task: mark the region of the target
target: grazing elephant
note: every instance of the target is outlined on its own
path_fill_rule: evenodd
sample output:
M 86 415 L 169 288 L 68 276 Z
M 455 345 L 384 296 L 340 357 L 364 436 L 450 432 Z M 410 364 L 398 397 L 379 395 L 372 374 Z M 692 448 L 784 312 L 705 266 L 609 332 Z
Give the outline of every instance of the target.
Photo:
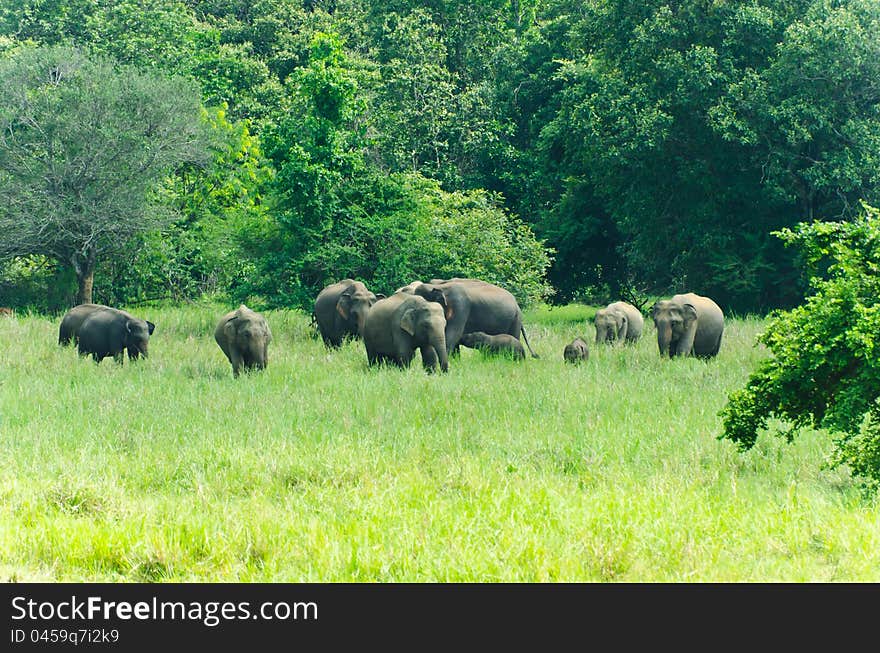
M 604 343 L 611 344 L 616 342 L 635 343 L 641 336 L 644 323 L 644 319 L 641 313 L 635 306 L 623 301 L 618 301 L 610 304 L 596 313 L 594 320 L 596 331 L 596 344 Z
M 367 315 L 362 336 L 370 365 L 387 362 L 406 367 L 410 365 L 416 349 L 420 350 L 424 368 L 430 372 L 434 371 L 438 361 L 442 372 L 448 372 L 448 360 L 445 337 L 446 321 L 443 314 L 443 308 L 436 303 L 430 302 L 418 295 L 401 292 L 377 301 Z
M 359 337 L 362 333 L 366 316 L 374 303 L 385 295 L 371 293 L 362 282 L 349 279 L 345 279 L 323 289 L 316 298 L 313 316 L 325 344 L 329 347 L 335 348 L 340 346 L 346 337 Z
M 589 356 L 589 348 L 587 342 L 582 337 L 578 337 L 564 347 L 563 357 L 566 363 L 577 364 L 588 360 Z
M 78 342 L 78 332 L 84 320 L 97 311 L 104 310 L 112 310 L 111 307 L 103 305 L 90 303 L 84 303 L 76 306 L 70 309 L 63 317 L 59 327 L 59 337 L 58 341 L 60 345 L 66 345 Z
M 459 342 L 463 346 L 480 350 L 491 354 L 512 357 L 516 360 L 524 360 L 526 356 L 525 351 L 520 341 L 516 338 L 508 334 L 489 335 L 481 331 L 477 331 L 464 334 Z
M 148 342 L 155 329 L 155 325 L 151 322 L 137 318 L 125 311 L 109 307 L 101 307 L 97 310 L 91 310 L 89 314 L 81 323 L 76 333 L 78 341 L 78 351 L 81 356 L 90 354 L 98 364 L 107 356 L 112 356 L 117 363 L 123 364 L 123 351 L 127 351 L 130 360 L 136 360 L 141 356 L 148 357 Z
M 268 362 L 268 346 L 272 338 L 269 326 L 265 318 L 242 304 L 239 308 L 224 315 L 217 324 L 214 335 L 216 341 L 232 365 L 233 377 L 237 379 L 242 369 L 249 371 L 256 369 L 265 369 Z
M 481 331 L 490 335 L 508 334 L 518 339 L 521 335 L 533 358 L 538 358 L 531 348 L 523 328 L 522 312 L 514 296 L 508 291 L 493 284 L 473 279 L 454 278 L 449 280 L 434 279 L 431 283 L 424 283 L 415 288 L 414 293 L 442 306 L 447 322 L 445 331 L 447 352 L 456 351 L 464 333 Z
M 661 355 L 676 356 L 694 356 L 702 358 L 710 358 L 716 356 L 719 350 L 724 327 L 724 317 L 721 308 L 710 298 L 690 293 L 674 295 L 670 300 L 660 300 L 654 306 L 652 312 L 654 323 L 657 329 L 659 350 Z

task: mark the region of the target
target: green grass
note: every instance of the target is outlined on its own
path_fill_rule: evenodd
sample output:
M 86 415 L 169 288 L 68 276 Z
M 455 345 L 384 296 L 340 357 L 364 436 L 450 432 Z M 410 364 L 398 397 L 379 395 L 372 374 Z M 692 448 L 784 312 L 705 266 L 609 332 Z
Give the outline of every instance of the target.
M 587 306 L 536 310 L 526 315 L 527 334 L 540 359 L 519 364 L 466 350 L 445 375 L 426 375 L 418 362 L 410 370 L 368 369 L 360 341 L 330 353 L 311 335 L 306 315 L 292 311 L 266 312 L 274 335 L 267 371 L 237 379 L 211 336 L 216 321 L 230 306 L 197 306 L 132 311 L 156 323 L 149 360 L 118 367 L 109 359 L 98 365 L 56 345 L 58 318 L 23 316 L 0 320 L 0 579 L 67 581 L 267 581 L 304 582 L 369 581 L 880 581 L 880 505 L 864 500 L 845 470 L 823 468 L 830 444 L 827 434 L 808 432 L 792 443 L 763 434 L 754 449 L 741 455 L 730 442 L 718 440 L 720 411 L 730 390 L 740 387 L 765 353 L 752 344 L 763 323 L 754 319 L 729 321 L 717 360 L 660 360 L 651 323 L 635 348 L 592 348 L 589 361 L 578 367 L 563 364 L 563 346 L 577 335 L 594 336 Z

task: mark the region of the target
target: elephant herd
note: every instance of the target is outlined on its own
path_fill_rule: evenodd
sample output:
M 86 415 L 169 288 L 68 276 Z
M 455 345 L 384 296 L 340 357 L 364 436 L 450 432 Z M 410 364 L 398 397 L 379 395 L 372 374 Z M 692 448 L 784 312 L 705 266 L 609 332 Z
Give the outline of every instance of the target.
M 345 279 L 324 288 L 316 298 L 312 319 L 326 347 L 337 348 L 348 338 L 362 339 L 370 366 L 385 363 L 407 368 L 418 350 L 426 371 L 448 371 L 449 359 L 463 346 L 524 361 L 527 352 L 536 359 L 523 327 L 523 313 L 512 293 L 496 285 L 476 279 L 456 278 L 412 282 L 389 296 L 373 293 L 360 281 Z M 109 355 L 122 364 L 125 351 L 131 360 L 148 355 L 148 343 L 156 325 L 115 308 L 97 304 L 80 304 L 64 315 L 59 328 L 59 344 L 77 343 L 80 356 L 91 355 L 97 363 Z M 724 326 L 724 315 L 716 303 L 709 298 L 686 292 L 655 303 L 652 312 L 661 355 L 712 358 L 718 353 Z M 232 366 L 233 375 L 266 368 L 272 334 L 265 317 L 243 305 L 223 316 L 216 325 L 214 338 Z M 596 344 L 634 343 L 642 336 L 644 320 L 638 308 L 619 300 L 598 311 L 595 316 Z M 575 338 L 563 351 L 564 362 L 577 363 L 589 359 L 589 345 L 584 338 Z
M 326 287 L 316 298 L 313 319 L 326 345 L 337 348 L 346 337 L 362 338 L 369 364 L 388 363 L 408 367 L 418 349 L 425 369 L 447 371 L 449 358 L 463 346 L 524 360 L 527 348 L 532 357 L 538 358 L 530 346 L 523 325 L 522 311 L 512 293 L 493 284 L 476 279 L 455 278 L 413 282 L 400 288 L 389 297 L 371 292 L 361 281 L 346 279 Z M 724 325 L 723 311 L 712 299 L 687 292 L 656 303 L 651 313 L 658 335 L 658 345 L 661 355 L 712 358 L 719 352 Z M 595 317 L 596 343 L 634 343 L 642 336 L 644 320 L 638 308 L 619 300 L 599 310 Z M 565 347 L 562 358 L 567 362 L 576 363 L 589 359 L 589 345 L 585 339 L 577 338 Z

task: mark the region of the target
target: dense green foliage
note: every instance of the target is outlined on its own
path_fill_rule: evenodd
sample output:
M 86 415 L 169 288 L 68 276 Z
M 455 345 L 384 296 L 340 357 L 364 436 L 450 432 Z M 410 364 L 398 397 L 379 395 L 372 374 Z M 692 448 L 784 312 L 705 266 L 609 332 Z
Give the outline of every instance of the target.
M 288 310 L 266 311 L 274 336 L 267 370 L 235 379 L 211 332 L 228 305 L 201 303 L 166 307 L 128 307 L 157 325 L 146 361 L 96 364 L 56 345 L 58 319 L 20 314 L 0 321 L 0 580 L 144 582 L 880 582 L 880 502 L 865 500 L 845 469 L 823 469 L 828 437 L 808 430 L 792 444 L 768 437 L 746 453 L 716 438 L 726 394 L 742 384 L 767 351 L 752 344 L 766 323 L 755 318 L 730 320 L 719 357 L 709 365 L 694 359 L 662 360 L 651 331 L 635 347 L 591 347 L 590 360 L 576 368 L 563 362 L 562 347 L 578 334 L 593 342 L 592 307 L 572 306 L 526 310 L 525 326 L 539 358 L 516 364 L 465 349 L 445 375 L 426 375 L 418 363 L 409 369 L 367 369 L 364 345 L 356 340 L 331 353 L 311 335 L 307 313 Z
M 268 304 L 303 304 L 320 284 L 352 273 L 383 289 L 426 274 L 418 264 L 383 260 L 387 249 L 366 249 L 360 234 L 409 247 L 404 237 L 407 206 L 450 214 L 459 197 L 480 197 L 491 225 L 505 220 L 516 233 L 504 246 L 527 236 L 529 255 L 510 266 L 537 280 L 551 261 L 533 252 L 543 242 L 552 256 L 548 279 L 525 287 L 499 270 L 496 277 L 529 298 L 547 297 L 545 282 L 554 288 L 553 302 L 588 296 L 598 300 L 691 290 L 709 295 L 730 311 L 751 311 L 795 305 L 808 287 L 790 250 L 770 234 L 806 220 L 852 219 L 861 199 L 877 205 L 880 182 L 880 5 L 873 0 L 755 0 L 749 3 L 652 0 L 488 0 L 484 2 L 381 0 L 193 0 L 184 2 L 87 0 L 27 1 L 0 4 L 0 53 L 21 45 L 73 44 L 135 68 L 188 77 L 200 87 L 205 107 L 224 107 L 224 121 L 253 141 L 241 170 L 229 169 L 237 157 L 221 156 L 203 168 L 187 170 L 163 195 L 175 227 L 145 236 L 136 273 L 116 267 L 97 279 L 96 293 L 113 301 L 157 296 L 194 297 L 207 290 L 238 298 L 257 296 Z M 427 263 L 438 265 L 444 248 L 462 274 L 494 265 L 448 243 L 431 242 Z M 228 182 L 239 189 L 219 202 L 206 196 Z M 194 186 L 205 190 L 194 207 L 188 195 Z M 472 226 L 474 216 L 454 215 L 451 219 Z
M 880 319 L 880 211 L 866 206 L 864 216 L 849 223 L 810 223 L 782 232 L 782 238 L 800 249 L 810 270 L 816 271 L 827 266 L 827 271 L 812 280 L 813 292 L 804 305 L 776 316 L 758 340 L 770 349 L 772 356 L 761 363 L 744 388 L 732 393 L 724 412 L 724 436 L 747 448 L 753 447 L 759 434 L 773 417 L 782 419 L 791 426 L 783 432 L 790 441 L 804 427 L 823 427 L 835 434 L 837 447 L 832 464 L 846 464 L 871 487 L 880 487 Z

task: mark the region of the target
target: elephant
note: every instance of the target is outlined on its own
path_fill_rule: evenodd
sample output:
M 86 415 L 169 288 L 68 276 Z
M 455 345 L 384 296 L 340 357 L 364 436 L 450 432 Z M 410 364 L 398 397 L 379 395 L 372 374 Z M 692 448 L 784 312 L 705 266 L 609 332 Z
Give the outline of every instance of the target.
M 724 316 L 720 307 L 710 298 L 691 293 L 673 295 L 672 299 L 657 301 L 652 310 L 653 321 L 657 329 L 659 349 L 661 356 L 694 356 L 706 359 L 716 356 L 719 352 L 724 326 Z
M 573 341 L 565 346 L 563 354 L 564 362 L 572 364 L 578 364 L 588 360 L 589 356 L 589 348 L 586 340 L 580 337 L 576 337 Z
M 81 323 L 76 334 L 80 357 L 90 354 L 98 364 L 107 356 L 112 356 L 118 364 L 123 364 L 123 351 L 127 351 L 130 360 L 136 360 L 141 356 L 148 357 L 148 342 L 155 329 L 155 325 L 151 322 L 135 317 L 125 311 L 109 307 L 102 306 L 97 310 L 91 310 L 86 318 Z
M 76 306 L 70 309 L 63 317 L 59 327 L 59 337 L 58 341 L 60 345 L 66 345 L 78 342 L 78 332 L 84 320 L 97 311 L 104 310 L 112 310 L 111 307 L 103 305 L 90 303 L 84 303 Z
M 597 312 L 594 318 L 596 332 L 596 344 L 622 342 L 629 344 L 635 343 L 641 336 L 644 324 L 644 319 L 641 313 L 635 306 L 623 301 L 615 301 Z
M 521 342 L 516 337 L 507 334 L 490 335 L 480 331 L 466 333 L 462 337 L 459 343 L 463 346 L 476 349 L 485 352 L 496 355 L 512 356 L 514 360 L 524 360 L 526 356 Z
M 394 292 L 400 292 L 409 294 L 413 294 L 416 288 L 423 284 L 421 281 L 413 281 L 411 283 L 401 287 Z
M 237 379 L 242 369 L 249 371 L 256 369 L 264 370 L 268 362 L 268 346 L 273 338 L 267 320 L 261 315 L 242 304 L 235 310 L 229 312 L 222 317 L 215 328 L 214 338 L 232 365 L 233 377 Z
M 362 282 L 349 279 L 344 279 L 323 289 L 316 298 L 313 315 L 319 331 L 326 346 L 333 348 L 339 348 L 346 337 L 359 337 L 363 331 L 365 318 L 374 303 L 385 295 L 372 293 Z
M 518 339 L 521 335 L 533 358 L 538 358 L 531 348 L 523 328 L 523 319 L 522 312 L 514 296 L 508 291 L 493 284 L 475 279 L 456 278 L 447 280 L 434 279 L 429 283 L 420 284 L 414 289 L 414 293 L 442 306 L 447 321 L 445 334 L 447 353 L 457 352 L 463 334 L 471 332 L 481 331 L 490 335 L 508 334 Z
M 441 306 L 418 295 L 401 292 L 377 301 L 367 314 L 362 337 L 366 350 L 369 365 L 386 362 L 407 368 L 411 363 L 416 349 L 420 350 L 424 368 L 430 372 L 434 372 L 438 361 L 442 372 L 448 372 L 448 357 L 445 338 L 446 321 Z

